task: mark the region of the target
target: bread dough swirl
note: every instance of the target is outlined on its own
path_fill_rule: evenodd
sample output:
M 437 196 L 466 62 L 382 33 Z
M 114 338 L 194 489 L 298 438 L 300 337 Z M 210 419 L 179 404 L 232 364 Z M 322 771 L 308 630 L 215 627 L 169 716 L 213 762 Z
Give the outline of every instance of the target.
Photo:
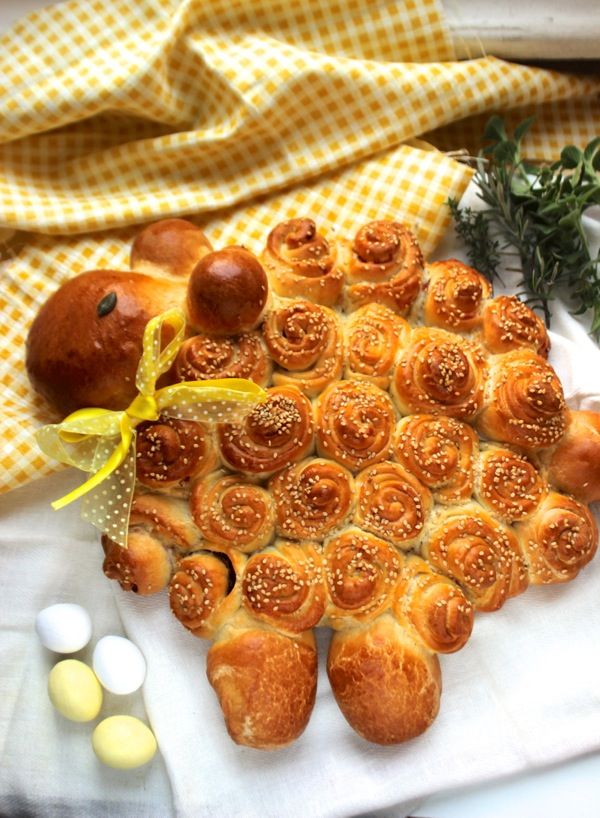
M 320 540 L 341 526 L 347 519 L 352 510 L 354 494 L 354 482 L 351 473 L 344 467 L 332 461 L 321 458 L 310 458 L 297 464 L 293 464 L 280 472 L 270 480 L 269 488 L 276 507 L 277 529 L 281 536 L 299 540 L 306 539 Z
M 173 381 L 187 381 L 228 378 L 246 378 L 264 387 L 269 383 L 272 365 L 259 333 L 249 332 L 230 338 L 215 338 L 201 334 L 193 336 L 184 342 L 178 352 L 173 369 Z

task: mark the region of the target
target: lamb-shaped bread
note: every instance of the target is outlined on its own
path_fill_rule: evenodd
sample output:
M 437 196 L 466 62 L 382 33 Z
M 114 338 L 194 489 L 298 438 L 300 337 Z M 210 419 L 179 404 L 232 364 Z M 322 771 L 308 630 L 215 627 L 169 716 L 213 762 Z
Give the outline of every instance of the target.
M 172 614 L 195 636 L 214 640 L 208 654 L 208 677 L 218 696 L 230 735 L 236 742 L 260 749 L 280 748 L 298 737 L 308 722 L 315 701 L 317 658 L 313 629 L 325 625 L 333 631 L 326 667 L 334 696 L 349 724 L 366 740 L 386 745 L 418 737 L 438 715 L 442 687 L 439 654 L 458 652 L 471 635 L 475 614 L 495 611 L 530 585 L 570 581 L 594 557 L 599 533 L 587 504 L 600 498 L 600 415 L 567 409 L 559 379 L 548 361 L 549 339 L 541 319 L 515 297 L 492 298 L 490 285 L 477 271 L 454 259 L 425 264 L 414 236 L 403 224 L 382 220 L 363 225 L 349 241 L 329 234 L 311 218 L 296 218 L 275 226 L 255 255 L 240 246 L 214 250 L 200 229 L 185 220 L 166 220 L 147 227 L 133 243 L 130 272 L 94 271 L 75 277 L 58 290 L 41 309 L 28 334 L 27 366 L 33 386 L 63 412 L 86 406 L 124 409 L 136 397 L 135 378 L 146 321 L 173 306 L 186 314 L 186 334 L 165 383 L 245 377 L 266 388 L 266 398 L 239 421 L 210 425 L 166 416 L 136 425 L 137 475 L 126 549 L 104 534 L 104 573 L 128 591 L 146 595 L 167 589 Z

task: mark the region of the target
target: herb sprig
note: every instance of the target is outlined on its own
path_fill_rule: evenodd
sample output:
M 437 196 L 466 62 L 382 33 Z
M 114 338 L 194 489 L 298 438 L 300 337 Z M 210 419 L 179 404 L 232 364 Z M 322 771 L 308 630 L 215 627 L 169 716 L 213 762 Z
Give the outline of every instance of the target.
M 455 199 L 448 200 L 458 234 L 465 243 L 471 264 L 491 280 L 498 276 L 498 269 L 503 258 L 516 255 L 520 262 L 526 299 L 533 307 L 542 310 L 549 325 L 551 316 L 550 303 L 559 291 L 568 295 L 572 314 L 579 315 L 591 310 L 591 334 L 600 341 L 600 257 L 592 258 L 581 220 L 585 208 L 600 203 L 600 137 L 593 140 L 583 150 L 571 145 L 563 148 L 559 160 L 549 165 L 538 166 L 524 160 L 521 151 L 521 141 L 533 123 L 533 118 L 525 119 L 509 137 L 501 117 L 494 116 L 488 122 L 483 135 L 489 143 L 477 158 L 474 180 L 486 209 L 479 211 L 459 207 Z

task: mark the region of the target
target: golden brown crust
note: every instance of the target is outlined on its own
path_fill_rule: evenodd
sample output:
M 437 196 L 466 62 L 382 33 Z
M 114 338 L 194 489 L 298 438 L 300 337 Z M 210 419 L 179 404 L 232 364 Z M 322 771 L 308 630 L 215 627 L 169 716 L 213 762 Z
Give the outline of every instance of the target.
M 399 358 L 392 384 L 392 393 L 397 407 L 402 414 L 421 413 L 437 414 L 467 420 L 474 418 L 482 406 L 487 372 L 487 364 L 481 347 L 455 334 L 436 328 L 420 328 L 413 331 L 408 345 Z
M 394 408 L 389 395 L 371 384 L 365 382 L 345 381 L 331 384 L 315 403 L 316 439 L 319 456 L 332 458 L 352 471 L 356 471 L 388 457 L 391 448 L 396 419 Z
M 335 246 L 330 244 L 318 231 L 314 220 L 307 218 L 296 218 L 278 224 L 270 233 L 261 260 L 271 279 L 274 291 L 280 296 L 305 298 L 326 306 L 334 306 L 340 300 L 343 282 L 343 273 L 337 263 Z
M 234 548 L 244 553 L 249 553 L 267 545 L 273 539 L 275 520 L 274 500 L 265 489 L 239 476 L 218 472 L 193 484 L 190 500 L 191 513 L 203 536 L 210 544 L 220 550 L 228 550 Z
M 401 419 L 398 424 L 395 439 L 395 455 L 399 462 L 422 483 L 431 490 L 436 500 L 445 505 L 466 500 L 471 496 L 474 482 L 474 462 L 478 449 L 478 438 L 472 428 L 463 422 L 447 417 L 424 414 L 406 417 Z
M 186 303 L 188 322 L 192 328 L 199 332 L 216 335 L 236 335 L 255 329 L 260 322 L 268 297 L 268 282 L 265 272 L 257 258 L 246 249 L 239 247 L 227 247 L 221 250 L 209 253 L 200 260 L 192 272 L 188 284 Z
M 573 495 L 582 502 L 588 503 L 600 500 L 600 413 L 588 411 L 567 411 L 567 425 L 566 432 L 554 449 L 550 451 L 546 457 L 548 478 L 553 485 L 560 490 Z
M 417 638 L 429 650 L 440 653 L 450 653 L 461 649 L 467 642 L 472 632 L 474 617 L 474 609 L 462 590 L 448 578 L 434 571 L 425 560 L 417 556 L 408 556 L 405 562 L 400 580 L 396 587 L 393 609 L 394 615 L 401 624 L 414 629 Z
M 343 714 L 353 729 L 369 741 L 385 745 L 400 743 L 422 734 L 434 720 L 438 712 L 441 692 L 441 675 L 437 657 L 427 652 L 412 640 L 404 629 L 390 617 L 382 617 L 366 628 L 333 633 L 327 664 L 329 680 L 336 700 Z
M 428 279 L 423 316 L 425 324 L 457 331 L 470 331 L 478 327 L 482 322 L 482 310 L 486 301 L 491 295 L 491 285 L 479 272 L 455 259 L 450 259 L 433 263 L 427 266 Z
M 314 440 L 314 425 L 312 407 L 308 399 L 294 385 L 269 388 L 267 399 L 252 410 L 241 424 L 222 424 L 218 429 L 220 448 L 223 459 L 231 468 L 244 473 L 268 476 L 292 462 L 299 461 L 312 451 Z
M 561 583 L 572 580 L 593 557 L 597 550 L 598 538 L 598 531 L 594 517 L 586 506 L 574 499 L 556 492 L 550 492 L 542 501 L 535 514 L 515 527 L 528 564 L 531 582 L 535 584 Z
M 476 609 L 483 611 L 499 610 L 508 598 L 524 591 L 529 583 L 527 569 L 518 540 L 510 529 L 500 523 L 476 504 L 472 503 L 453 509 L 449 509 L 440 514 L 423 539 L 423 557 L 437 570 L 453 579 L 461 587 Z
M 174 218 L 161 220 L 147 226 L 133 241 L 130 258 L 130 269 L 154 276 L 170 275 L 188 278 L 195 266 L 203 256 L 212 251 L 212 246 L 202 230 L 190 222 L 183 219 Z
M 506 522 L 513 522 L 526 517 L 534 512 L 547 489 L 546 483 L 530 459 L 501 446 L 485 445 L 480 452 L 478 475 L 475 488 L 475 496 L 478 501 Z
M 30 329 L 27 340 L 26 365 L 31 383 L 55 408 L 65 414 L 84 407 L 100 407 L 110 409 L 125 409 L 136 395 L 135 375 L 141 354 L 144 329 L 150 319 L 168 309 L 181 306 L 185 297 L 185 282 L 156 279 L 137 273 L 96 270 L 81 274 L 63 284 L 40 309 Z
M 249 332 L 230 338 L 213 338 L 199 333 L 185 340 L 179 350 L 172 370 L 171 379 L 173 382 L 228 378 L 246 378 L 264 387 L 268 384 L 271 375 L 272 365 L 260 334 L 256 332 Z
M 382 304 L 368 304 L 354 311 L 348 319 L 346 331 L 346 354 L 345 377 L 354 380 L 365 380 L 382 389 L 389 388 L 392 373 L 398 351 L 406 342 L 410 333 L 410 327 L 407 321 Z
M 328 590 L 329 602 L 326 613 L 327 623 L 337 629 L 352 627 L 358 623 L 369 622 L 391 606 L 394 588 L 403 564 L 403 558 L 388 542 L 352 526 L 339 535 L 333 537 L 324 546 L 323 555 L 325 578 Z
M 347 520 L 352 508 L 354 491 L 354 483 L 351 473 L 341 465 L 321 458 L 312 458 L 291 465 L 274 476 L 269 483 L 269 490 L 276 505 L 277 529 L 280 535 L 294 539 L 321 539 L 337 529 Z
M 169 602 L 171 610 L 184 627 L 200 638 L 212 638 L 221 626 L 231 618 L 240 607 L 241 599 L 239 585 L 236 581 L 236 566 L 227 556 L 206 551 L 201 551 L 179 558 L 169 585 Z M 243 568 L 242 562 L 239 557 L 235 559 L 239 573 Z
M 251 557 L 246 565 L 242 582 L 243 604 L 248 612 L 283 632 L 298 633 L 311 629 L 320 621 L 325 611 L 326 596 L 321 551 L 311 542 L 295 543 L 279 539 L 269 548 Z
M 309 397 L 315 397 L 331 382 L 341 376 L 343 364 L 343 348 L 340 321 L 336 314 L 326 307 L 298 300 L 277 308 L 268 313 L 263 326 L 264 339 L 270 354 L 277 367 L 273 375 L 273 384 L 280 385 L 293 384 Z
M 118 581 L 122 589 L 141 595 L 151 595 L 164 589 L 170 580 L 172 569 L 170 554 L 164 543 L 151 532 L 140 528 L 131 530 L 128 537 L 127 548 L 124 548 L 105 535 L 101 538 L 104 551 L 103 572 L 109 579 Z
M 346 273 L 347 282 L 346 299 L 351 310 L 372 302 L 383 304 L 399 314 L 405 314 L 410 308 L 420 291 L 423 263 L 422 254 L 414 236 L 403 224 L 389 220 L 381 220 L 368 223 L 357 232 L 350 250 L 350 256 Z
M 476 420 L 476 427 L 485 437 L 529 449 L 535 449 L 553 445 L 562 437 L 566 426 L 566 408 L 562 387 L 556 373 L 544 359 L 529 350 L 517 350 L 497 357 L 491 367 L 487 398 L 482 412 Z
M 191 479 L 200 477 L 216 468 L 218 461 L 218 452 L 214 438 L 209 429 L 200 423 L 164 417 L 156 421 L 143 422 L 136 427 L 136 442 L 135 446 L 136 466 L 136 476 L 140 483 L 153 489 L 167 489 L 187 485 Z
M 520 348 L 529 348 L 545 359 L 549 356 L 550 342 L 546 328 L 542 320 L 525 304 L 515 296 L 498 296 L 486 304 L 483 313 L 483 328 L 482 337 L 484 345 L 493 353 L 503 353 Z
M 414 546 L 431 511 L 433 502 L 430 491 L 399 464 L 391 461 L 383 461 L 367 468 L 359 473 L 356 479 L 356 507 L 354 518 L 356 525 L 376 535 L 384 538 L 400 548 L 407 549 Z
M 301 734 L 307 725 L 315 701 L 317 678 L 317 656 L 312 633 L 307 632 L 296 638 L 257 628 L 246 630 L 225 630 L 209 650 L 207 658 L 207 675 L 210 683 L 216 691 L 230 736 L 236 743 L 260 749 L 276 749 L 289 744 Z
M 164 495 L 147 493 L 135 495 L 132 502 L 130 518 L 130 528 L 141 527 L 150 532 L 167 546 L 180 551 L 188 551 L 197 548 L 202 539 L 200 531 L 194 523 L 187 501 L 183 499 Z

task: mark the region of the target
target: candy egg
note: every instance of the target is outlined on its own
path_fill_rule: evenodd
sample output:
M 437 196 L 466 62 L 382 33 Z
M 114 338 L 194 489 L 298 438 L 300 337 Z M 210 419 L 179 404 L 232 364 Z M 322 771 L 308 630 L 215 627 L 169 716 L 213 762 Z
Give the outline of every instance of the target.
M 92 746 L 98 759 L 108 766 L 119 769 L 132 769 L 145 764 L 152 759 L 156 752 L 157 746 L 156 740 L 151 730 L 140 720 L 132 716 L 119 715 L 106 718 L 97 725 L 92 735 Z
M 99 640 L 94 649 L 92 662 L 95 673 L 103 686 L 112 693 L 125 695 L 136 691 L 143 683 L 146 672 L 146 665 L 143 655 L 137 646 L 124 637 L 109 635 Z
M 103 696 L 101 687 L 91 668 L 79 660 L 67 659 L 57 663 L 50 672 L 48 680 L 48 691 L 50 699 L 55 708 L 67 719 L 78 722 L 85 722 L 93 720 L 99 713 L 102 703 Z
M 71 603 L 58 603 L 44 609 L 38 613 L 35 622 L 35 629 L 43 646 L 53 651 L 66 654 L 76 652 L 82 648 L 89 642 L 92 631 L 92 625 L 90 617 L 86 610 L 79 605 Z

